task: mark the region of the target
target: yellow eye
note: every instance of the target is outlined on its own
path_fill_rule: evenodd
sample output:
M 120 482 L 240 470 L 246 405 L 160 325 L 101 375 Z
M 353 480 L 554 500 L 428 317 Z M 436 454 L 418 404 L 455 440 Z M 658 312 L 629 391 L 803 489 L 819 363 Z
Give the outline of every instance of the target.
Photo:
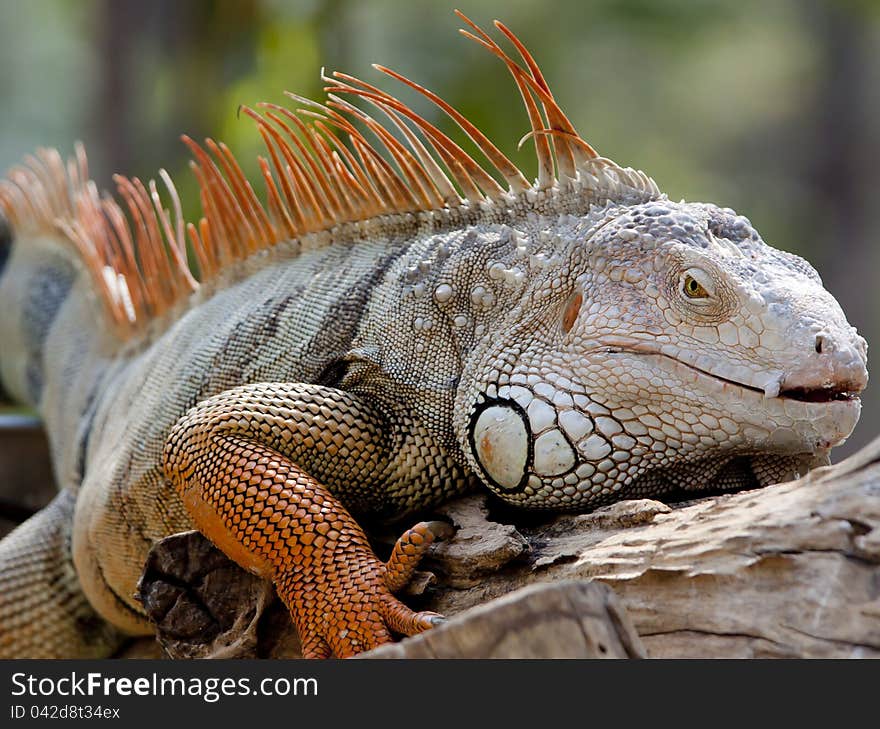
M 686 274 L 683 281 L 683 290 L 686 296 L 690 298 L 708 298 L 709 294 L 706 290 L 693 276 Z

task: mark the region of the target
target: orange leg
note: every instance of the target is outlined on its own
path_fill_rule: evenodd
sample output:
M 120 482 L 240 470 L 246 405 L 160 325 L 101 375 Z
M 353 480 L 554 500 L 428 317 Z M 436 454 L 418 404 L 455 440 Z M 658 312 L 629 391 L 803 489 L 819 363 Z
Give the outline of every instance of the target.
M 409 636 L 431 628 L 443 618 L 435 613 L 412 611 L 391 595 L 405 585 L 434 536 L 429 524 L 422 523 L 407 531 L 396 545 L 387 565 L 374 556 L 362 528 L 325 486 L 285 455 L 253 438 L 258 432 L 269 440 L 254 409 L 248 411 L 254 426 L 239 434 L 242 416 L 235 416 L 236 428 L 218 426 L 217 418 L 192 418 L 176 427 L 166 450 L 166 474 L 175 483 L 199 529 L 239 564 L 273 581 L 280 597 L 287 604 L 300 635 L 305 657 L 347 657 L 390 641 L 392 632 Z

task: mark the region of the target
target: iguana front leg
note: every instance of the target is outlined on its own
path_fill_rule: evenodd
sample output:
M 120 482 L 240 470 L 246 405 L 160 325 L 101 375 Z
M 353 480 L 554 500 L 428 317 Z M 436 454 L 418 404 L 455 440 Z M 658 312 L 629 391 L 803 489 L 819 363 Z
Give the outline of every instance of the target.
M 373 554 L 363 530 L 333 493 L 346 495 L 360 503 L 381 496 L 381 482 L 390 460 L 387 432 L 382 416 L 355 396 L 335 389 L 311 385 L 267 383 L 234 388 L 200 403 L 177 423 L 166 442 L 164 467 L 199 529 L 232 559 L 252 572 L 271 580 L 293 616 L 306 657 L 349 656 L 392 640 L 389 631 L 409 635 L 431 628 L 440 618 L 437 614 L 413 612 L 390 594 L 404 585 L 434 536 L 425 522 L 403 535 L 386 565 Z

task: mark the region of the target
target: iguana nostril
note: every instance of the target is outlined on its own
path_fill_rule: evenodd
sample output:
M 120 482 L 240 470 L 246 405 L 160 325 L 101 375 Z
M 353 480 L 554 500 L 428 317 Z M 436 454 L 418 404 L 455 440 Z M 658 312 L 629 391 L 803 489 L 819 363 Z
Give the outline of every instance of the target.
M 867 385 L 867 373 L 864 353 L 860 351 L 858 340 L 848 339 L 845 334 L 824 328 L 821 333 L 814 333 L 814 348 L 819 358 L 804 357 L 799 363 L 793 363 L 784 376 L 779 395 L 785 398 L 813 402 L 829 402 L 833 400 L 846 400 L 855 398 Z

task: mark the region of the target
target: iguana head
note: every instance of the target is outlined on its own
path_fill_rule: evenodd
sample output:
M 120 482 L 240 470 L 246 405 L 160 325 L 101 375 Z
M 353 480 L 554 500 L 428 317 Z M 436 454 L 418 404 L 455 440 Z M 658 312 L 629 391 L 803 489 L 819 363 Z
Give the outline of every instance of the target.
M 713 205 L 673 203 L 661 198 L 633 205 L 609 204 L 584 216 L 534 217 L 516 228 L 516 245 L 497 262 L 507 271 L 520 267 L 527 277 L 515 304 L 507 304 L 485 346 L 477 348 L 467 371 L 476 379 L 460 396 L 462 439 L 474 467 L 489 487 L 507 501 L 535 508 L 579 508 L 629 496 L 652 495 L 681 489 L 734 488 L 780 481 L 821 460 L 851 433 L 860 413 L 859 393 L 867 383 L 865 340 L 857 334 L 813 268 L 803 259 L 765 244 L 746 218 Z

